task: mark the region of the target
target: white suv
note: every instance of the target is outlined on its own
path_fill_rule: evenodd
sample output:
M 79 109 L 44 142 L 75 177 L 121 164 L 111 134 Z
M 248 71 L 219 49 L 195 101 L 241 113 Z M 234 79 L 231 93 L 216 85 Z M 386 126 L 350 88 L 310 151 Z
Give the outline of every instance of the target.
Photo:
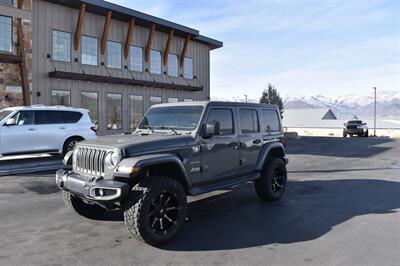
M 28 106 L 23 107 L 13 107 L 4 109 L 0 111 L 0 157 L 10 155 L 33 153 L 60 153 L 64 154 L 73 148 L 78 141 L 96 138 L 95 127 L 90 119 L 88 110 L 68 107 Z

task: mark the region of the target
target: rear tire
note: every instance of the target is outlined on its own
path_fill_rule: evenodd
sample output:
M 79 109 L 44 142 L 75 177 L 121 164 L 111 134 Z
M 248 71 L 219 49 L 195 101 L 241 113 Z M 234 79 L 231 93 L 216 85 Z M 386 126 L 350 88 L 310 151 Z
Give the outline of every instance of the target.
M 63 155 L 64 155 L 74 148 L 77 143 L 83 140 L 83 138 L 77 137 L 72 137 L 68 139 L 67 139 L 64 144 L 63 147 Z
M 164 177 L 148 177 L 139 182 L 133 189 L 126 204 L 124 215 L 126 225 L 131 235 L 142 241 L 154 246 L 159 245 L 168 241 L 175 235 L 184 222 L 186 216 L 187 202 L 185 191 L 179 183 L 172 179 Z
M 83 200 L 66 191 L 63 191 L 63 197 L 65 205 L 68 208 L 74 212 L 78 214 L 87 218 L 91 219 L 99 217 L 104 214 L 107 210 L 97 205 L 85 203 Z
M 262 199 L 268 201 L 275 201 L 280 199 L 284 193 L 286 188 L 287 180 L 287 173 L 286 166 L 284 162 L 281 158 L 272 158 L 268 164 L 264 166 L 260 176 L 255 182 L 255 189 L 258 196 Z

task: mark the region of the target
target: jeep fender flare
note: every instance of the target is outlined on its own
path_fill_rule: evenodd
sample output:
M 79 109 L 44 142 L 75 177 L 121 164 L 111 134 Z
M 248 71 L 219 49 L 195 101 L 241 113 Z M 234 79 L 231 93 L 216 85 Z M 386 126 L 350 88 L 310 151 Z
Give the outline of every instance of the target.
M 265 162 L 270 154 L 275 150 L 278 150 L 280 155 L 279 157 L 284 158 L 285 156 L 284 148 L 282 144 L 279 142 L 274 142 L 272 143 L 268 143 L 264 144 L 260 152 L 259 156 L 257 160 L 256 167 L 256 171 L 261 171 L 263 167 Z
M 172 154 L 151 154 L 149 155 L 144 155 L 130 158 L 126 158 L 121 161 L 118 166 L 135 167 L 142 168 L 159 164 L 166 163 L 172 163 L 178 166 L 184 178 L 185 184 L 187 187 L 191 187 L 191 181 L 189 177 L 181 160 L 176 156 Z

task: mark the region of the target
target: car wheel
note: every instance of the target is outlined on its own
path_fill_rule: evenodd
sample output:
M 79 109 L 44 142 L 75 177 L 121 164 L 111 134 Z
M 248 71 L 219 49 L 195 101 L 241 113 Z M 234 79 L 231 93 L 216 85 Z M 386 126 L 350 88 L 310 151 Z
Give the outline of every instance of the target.
M 347 136 L 348 135 L 344 132 L 343 134 L 343 138 L 346 138 Z
M 163 177 L 150 177 L 144 179 L 134 187 L 126 204 L 124 213 L 125 223 L 131 235 L 151 245 L 156 246 L 168 241 L 175 235 L 183 223 L 186 217 L 187 201 L 185 191 L 179 183 L 169 178 Z
M 368 130 L 367 130 L 364 135 L 364 137 L 368 137 L 369 135 L 369 134 Z
M 266 165 L 263 169 L 259 178 L 255 182 L 255 189 L 257 194 L 261 199 L 269 201 L 274 201 L 280 199 L 284 193 L 286 188 L 287 182 L 287 173 L 286 166 L 284 162 L 281 158 L 272 158 L 271 162 Z
M 63 191 L 63 196 L 64 202 L 66 207 L 70 209 L 76 213 L 87 218 L 91 219 L 101 217 L 107 210 L 99 206 L 98 205 L 85 203 L 83 200 L 66 191 Z
M 82 138 L 77 137 L 73 137 L 66 140 L 63 146 L 63 155 L 64 155 L 70 151 L 73 150 L 77 143 L 83 140 Z

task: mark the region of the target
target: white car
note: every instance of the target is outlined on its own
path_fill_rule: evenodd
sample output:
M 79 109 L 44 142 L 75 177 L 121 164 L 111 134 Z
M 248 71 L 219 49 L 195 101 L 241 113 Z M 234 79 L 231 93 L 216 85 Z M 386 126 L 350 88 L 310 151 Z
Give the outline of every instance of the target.
M 96 131 L 94 125 L 90 119 L 88 110 L 68 107 L 61 107 L 35 106 L 30 106 L 5 108 L 0 111 L 0 157 L 4 156 L 33 153 L 58 153 L 65 154 L 74 147 L 76 143 L 83 140 L 96 138 Z

